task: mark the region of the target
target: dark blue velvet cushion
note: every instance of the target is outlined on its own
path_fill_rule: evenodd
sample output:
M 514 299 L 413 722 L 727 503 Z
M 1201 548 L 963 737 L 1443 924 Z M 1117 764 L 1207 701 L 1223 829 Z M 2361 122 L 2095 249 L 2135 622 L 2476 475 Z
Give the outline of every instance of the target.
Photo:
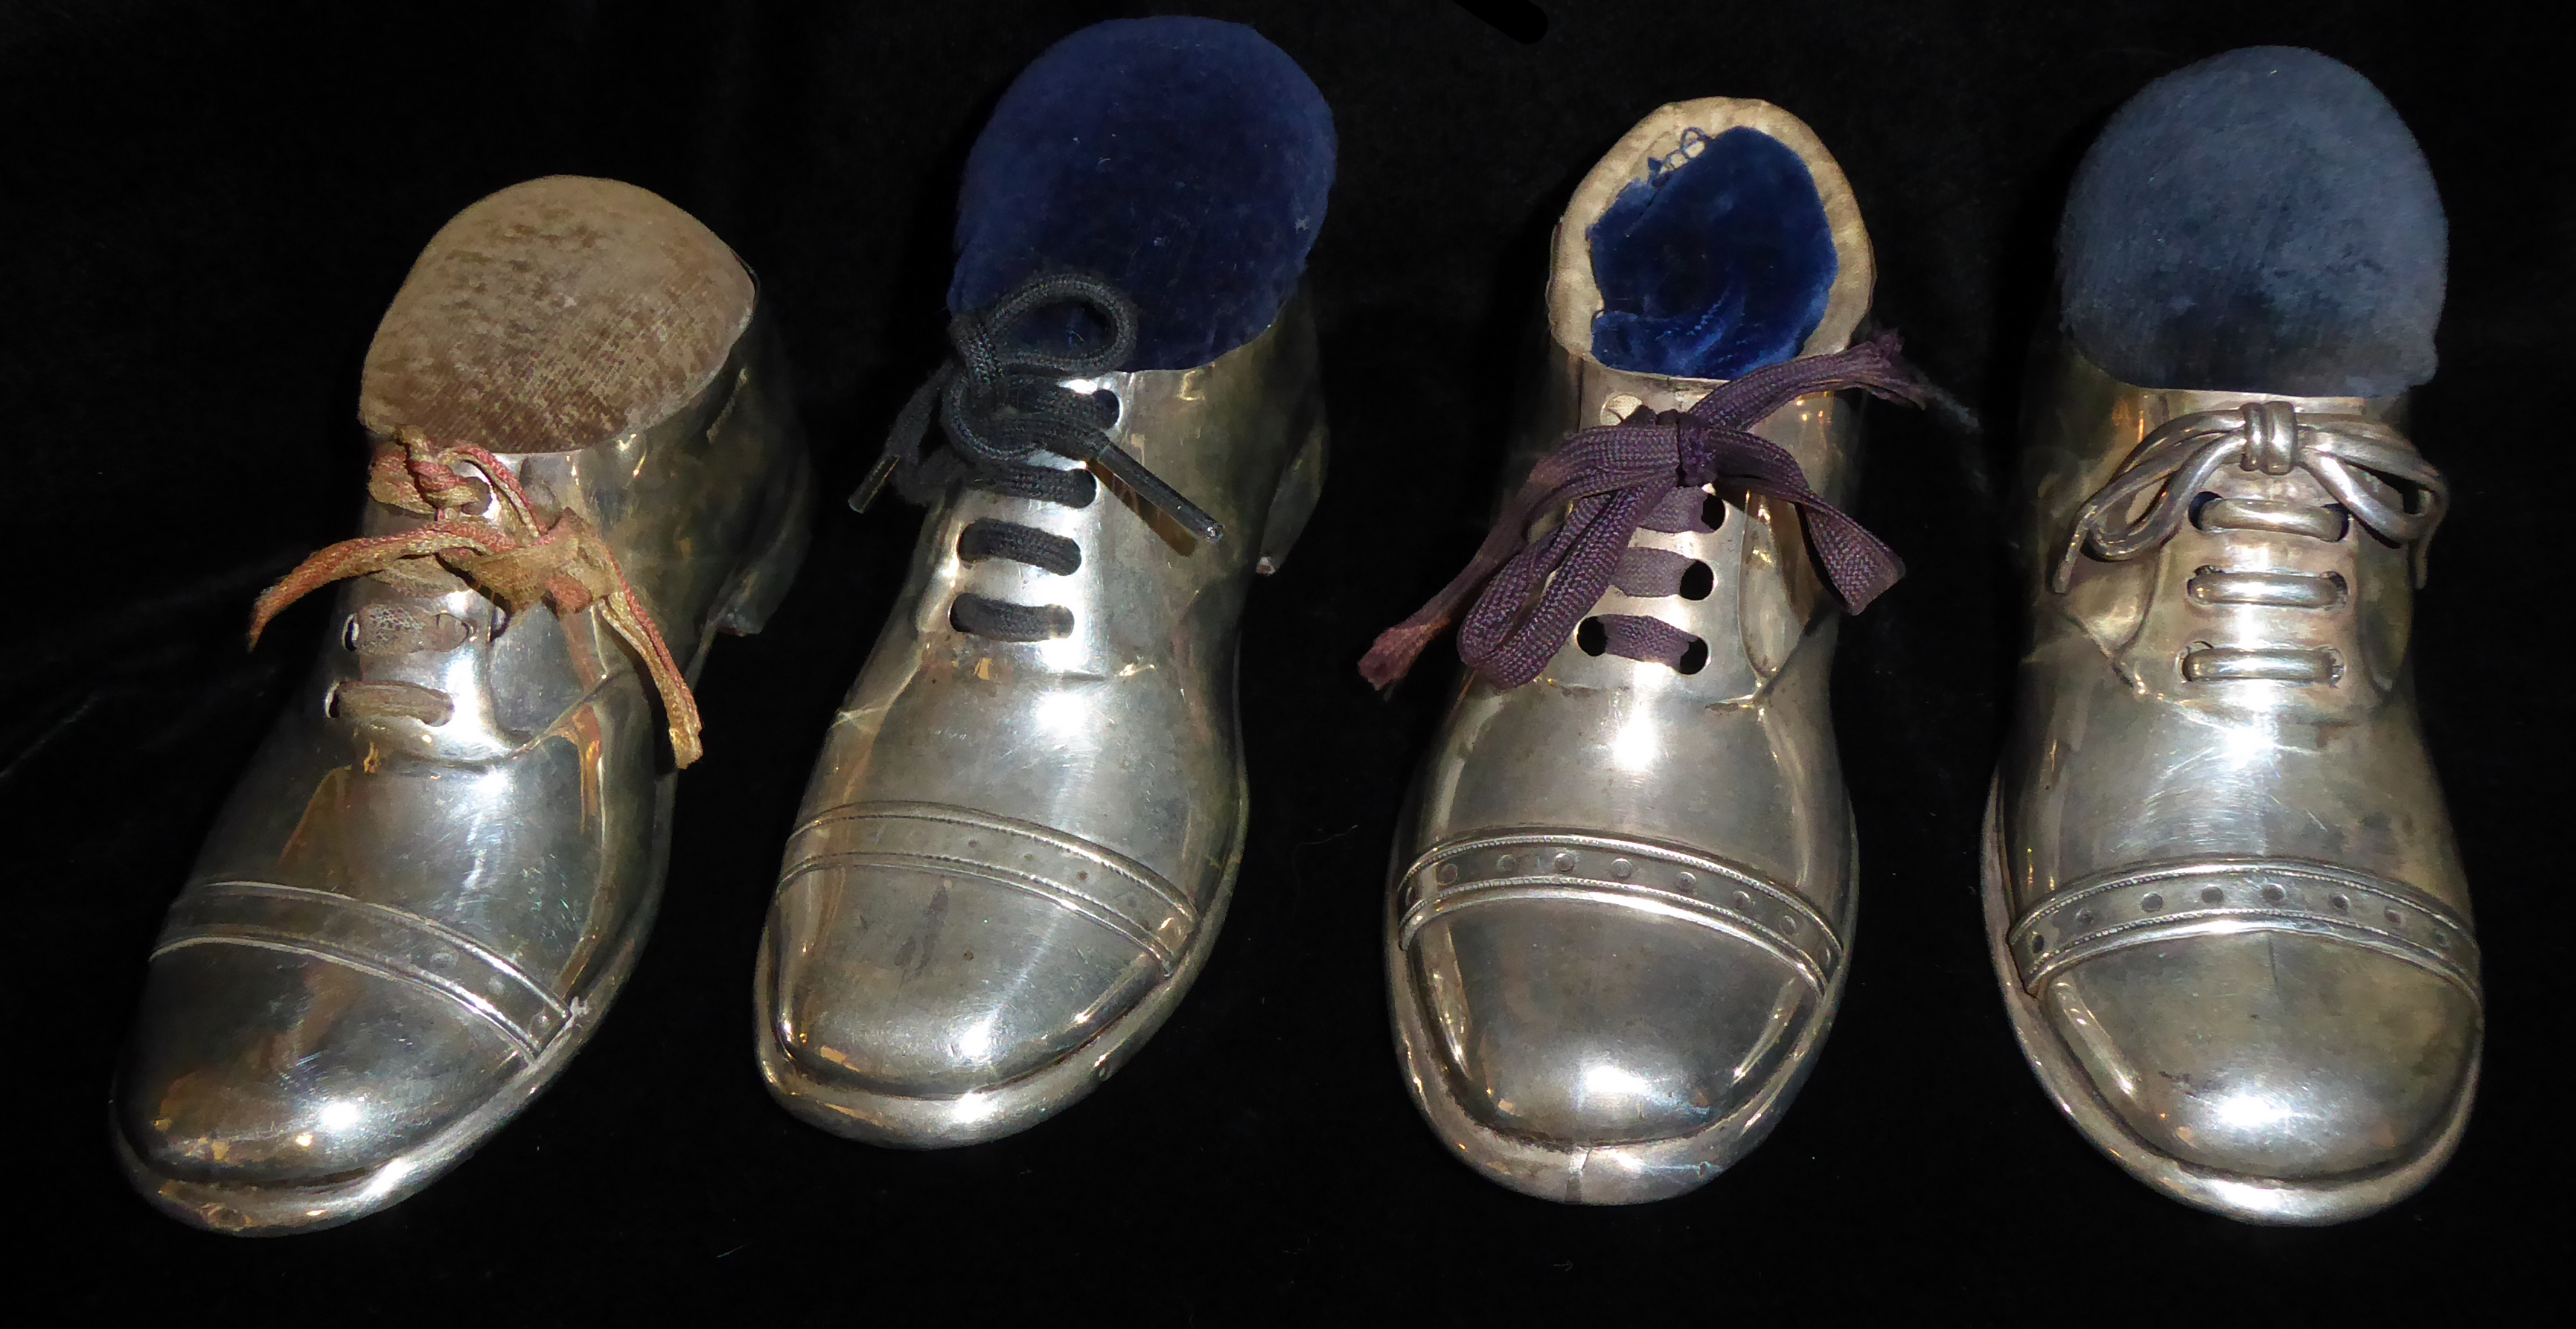
M 2258 46 L 2217 55 L 2151 83 L 2116 112 L 2078 170 L 2059 236 L 2064 320 L 2078 349 L 2113 376 L 2142 386 L 2262 391 L 2299 395 L 2391 396 L 2430 377 L 2436 364 L 2433 337 L 2445 290 L 2446 222 L 2429 169 L 2408 130 L 2383 96 L 2362 75 L 2314 51 Z
M 1729 380 L 1753 369 L 1791 359 L 1821 320 L 1839 265 L 1819 194 L 1804 161 L 1776 139 L 1742 126 L 1718 135 L 1677 168 L 1652 163 L 1648 179 L 1627 186 L 1586 233 L 1595 276 L 1604 304 L 1593 325 L 1593 357 L 1604 365 L 1633 373 Z
M 951 310 L 984 308 L 1038 270 L 1077 269 L 1107 278 L 1128 293 L 1140 307 L 1140 341 L 1130 369 L 1171 369 L 1205 364 L 1266 330 L 1295 286 L 1323 217 L 1336 156 L 1330 113 L 1317 89 L 1291 58 L 1246 26 L 1204 19 L 1175 17 L 1103 22 L 1076 33 L 1044 52 L 1006 91 L 968 157 L 961 192 Z

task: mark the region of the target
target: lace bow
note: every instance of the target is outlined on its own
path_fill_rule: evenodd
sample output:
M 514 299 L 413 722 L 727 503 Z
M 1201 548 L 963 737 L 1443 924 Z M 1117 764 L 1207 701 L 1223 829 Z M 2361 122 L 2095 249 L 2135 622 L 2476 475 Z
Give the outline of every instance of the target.
M 475 586 L 513 614 L 546 602 L 560 615 L 596 606 L 607 625 L 637 651 L 662 699 L 676 763 L 684 768 L 702 755 L 700 715 L 682 672 L 604 541 L 586 520 L 568 510 L 543 518 L 509 467 L 484 448 L 469 445 L 437 446 L 418 429 L 404 428 L 377 450 L 370 471 L 369 496 L 378 502 L 434 520 L 412 530 L 339 542 L 313 554 L 258 598 L 248 633 L 253 645 L 275 615 L 308 593 L 335 581 L 387 570 L 407 559 L 431 559 Z M 460 463 L 481 472 L 489 486 L 458 473 Z M 492 520 L 478 515 L 496 493 L 501 499 Z
M 2079 552 L 2108 561 L 2126 560 L 2164 544 L 2190 516 L 2191 503 L 2220 468 L 2231 463 L 2276 477 L 2304 468 L 2359 522 L 2390 542 L 2409 545 L 2413 584 L 2424 585 L 2428 543 L 2447 506 L 2447 488 L 2438 472 L 2394 429 L 2364 416 L 2298 413 L 2290 402 L 2270 401 L 2176 417 L 2147 436 L 2112 480 L 2083 507 L 2050 577 L 2052 591 L 2067 591 Z M 2122 517 L 2153 495 L 2135 518 Z
M 1886 332 L 1840 353 L 1787 360 L 1717 386 L 1687 412 L 1636 412 L 1619 424 L 1580 430 L 1540 461 L 1496 522 L 1468 566 L 1415 615 L 1383 633 L 1360 663 L 1363 676 L 1381 690 L 1403 677 L 1423 649 L 1476 597 L 1459 631 L 1460 658 L 1500 688 L 1517 687 L 1536 678 L 1613 580 L 1642 520 L 1674 491 L 1715 483 L 1782 500 L 1799 508 L 1821 571 L 1848 607 L 1857 612 L 1902 576 L 1902 565 L 1885 545 L 1810 489 L 1795 457 L 1752 431 L 1759 422 L 1800 396 L 1854 388 L 1919 406 L 1927 388 L 1900 357 L 1898 336 Z M 1535 516 L 1562 507 L 1567 518 L 1533 543 L 1526 533 Z

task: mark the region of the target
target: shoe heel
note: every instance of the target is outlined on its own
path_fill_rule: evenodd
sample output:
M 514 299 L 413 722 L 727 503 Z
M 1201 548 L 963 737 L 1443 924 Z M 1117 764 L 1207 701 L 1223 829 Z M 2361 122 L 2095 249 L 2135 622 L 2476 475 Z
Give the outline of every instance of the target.
M 745 637 L 760 632 L 786 594 L 805 556 L 812 535 L 814 478 L 810 461 L 799 447 L 793 475 L 780 502 L 766 516 L 766 531 L 756 545 L 760 552 L 744 567 L 711 623 L 716 630 Z
M 1288 468 L 1276 490 L 1264 524 L 1258 559 L 1254 571 L 1260 575 L 1271 575 L 1280 571 L 1292 546 L 1296 543 L 1319 501 L 1326 474 L 1328 451 L 1326 424 L 1319 414 L 1308 436 Z

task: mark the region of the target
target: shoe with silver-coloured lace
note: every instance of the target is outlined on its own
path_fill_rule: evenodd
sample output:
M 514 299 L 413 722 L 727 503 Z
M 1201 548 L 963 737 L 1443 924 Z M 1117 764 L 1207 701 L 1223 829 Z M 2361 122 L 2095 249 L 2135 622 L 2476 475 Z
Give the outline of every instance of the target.
M 1917 399 L 1889 335 L 1853 342 L 1873 286 L 1872 254 L 1847 182 L 1806 125 L 1762 102 L 1710 99 L 1663 107 L 1640 124 L 1584 179 L 1557 230 L 1538 405 L 1505 462 L 1510 499 L 1477 558 L 1424 611 L 1381 637 L 1362 671 L 1383 687 L 1452 620 L 1468 668 L 1397 833 L 1385 920 L 1385 956 L 1401 1067 L 1418 1107 L 1451 1155 L 1509 1188 L 1564 1203 L 1625 1204 L 1668 1198 L 1703 1185 L 1754 1147 L 1779 1121 L 1813 1062 L 1843 991 L 1854 918 L 1854 839 L 1827 708 L 1826 683 L 1839 613 L 1865 604 L 1900 574 L 1892 555 L 1835 508 L 1851 492 L 1862 392 Z
M 2114 118 L 2079 176 L 2060 248 L 2067 319 L 2029 413 L 2016 530 L 2031 621 L 2013 729 L 1996 775 L 1984 834 L 1985 911 L 1998 981 L 2022 1048 L 2050 1098 L 2098 1150 L 2164 1195 L 2247 1222 L 2317 1224 L 2368 1215 L 2426 1185 L 2460 1141 L 2477 1078 L 2483 1017 L 2480 957 L 2461 860 L 2417 716 L 2411 665 L 2412 604 L 2449 489 L 2399 428 L 2405 388 L 2429 375 L 2442 283 L 2441 217 L 2429 175 L 2393 111 L 2359 75 L 2311 52 L 2253 47 L 2160 79 Z
M 2421 1186 L 2457 1142 L 2475 1073 L 2482 985 L 2464 878 L 2416 718 L 2406 663 L 2410 596 L 2446 492 L 2439 476 L 2389 423 L 2395 401 L 2144 389 L 2117 382 L 2069 352 L 2028 451 L 2035 641 L 2025 660 L 2019 721 L 1998 776 L 1986 835 L 1987 913 L 2008 1005 L 2030 1060 L 2060 1107 L 2117 1161 L 2177 1197 L 2255 1222 L 2332 1222 L 2380 1207 Z

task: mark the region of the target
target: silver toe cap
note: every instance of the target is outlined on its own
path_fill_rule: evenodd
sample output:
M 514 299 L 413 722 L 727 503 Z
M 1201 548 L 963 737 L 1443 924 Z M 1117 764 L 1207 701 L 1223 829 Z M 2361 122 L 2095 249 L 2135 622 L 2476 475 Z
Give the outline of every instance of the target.
M 155 960 L 115 1094 L 115 1121 L 136 1164 L 156 1177 L 199 1185 L 248 1188 L 312 1188 L 347 1184 L 414 1152 L 489 1099 L 527 1064 L 523 1050 L 496 1025 L 469 1014 L 450 997 L 419 984 L 311 954 L 242 945 L 199 945 L 166 952 Z
M 821 1087 L 914 1098 L 952 1097 L 999 1086 L 1061 1061 L 1140 1000 L 1164 970 L 1156 955 L 1111 926 L 1038 894 L 961 872 L 871 866 L 816 869 L 800 876 L 778 898 L 768 929 L 771 982 L 769 1036 L 802 1074 Z
M 1770 952 L 1726 933 L 1632 910 L 1578 901 L 1528 900 L 1496 905 L 1432 922 L 1415 939 L 1412 968 L 1415 991 L 1436 1031 L 1449 1085 L 1468 1114 L 1489 1128 L 1569 1147 L 1595 1147 L 1677 1138 L 1706 1130 L 1747 1104 L 1787 1071 L 1788 1053 L 1822 1005 L 1822 994 Z
M 2439 1135 L 2472 1074 L 2479 1035 L 2479 1005 L 2467 989 L 2425 968 L 2330 939 L 2283 931 L 2178 939 L 2089 958 L 2049 978 L 2041 999 L 2046 1015 L 2102 1098 L 2143 1143 L 2182 1162 L 2242 1176 L 2305 1182 L 2364 1172 L 2415 1158 Z

